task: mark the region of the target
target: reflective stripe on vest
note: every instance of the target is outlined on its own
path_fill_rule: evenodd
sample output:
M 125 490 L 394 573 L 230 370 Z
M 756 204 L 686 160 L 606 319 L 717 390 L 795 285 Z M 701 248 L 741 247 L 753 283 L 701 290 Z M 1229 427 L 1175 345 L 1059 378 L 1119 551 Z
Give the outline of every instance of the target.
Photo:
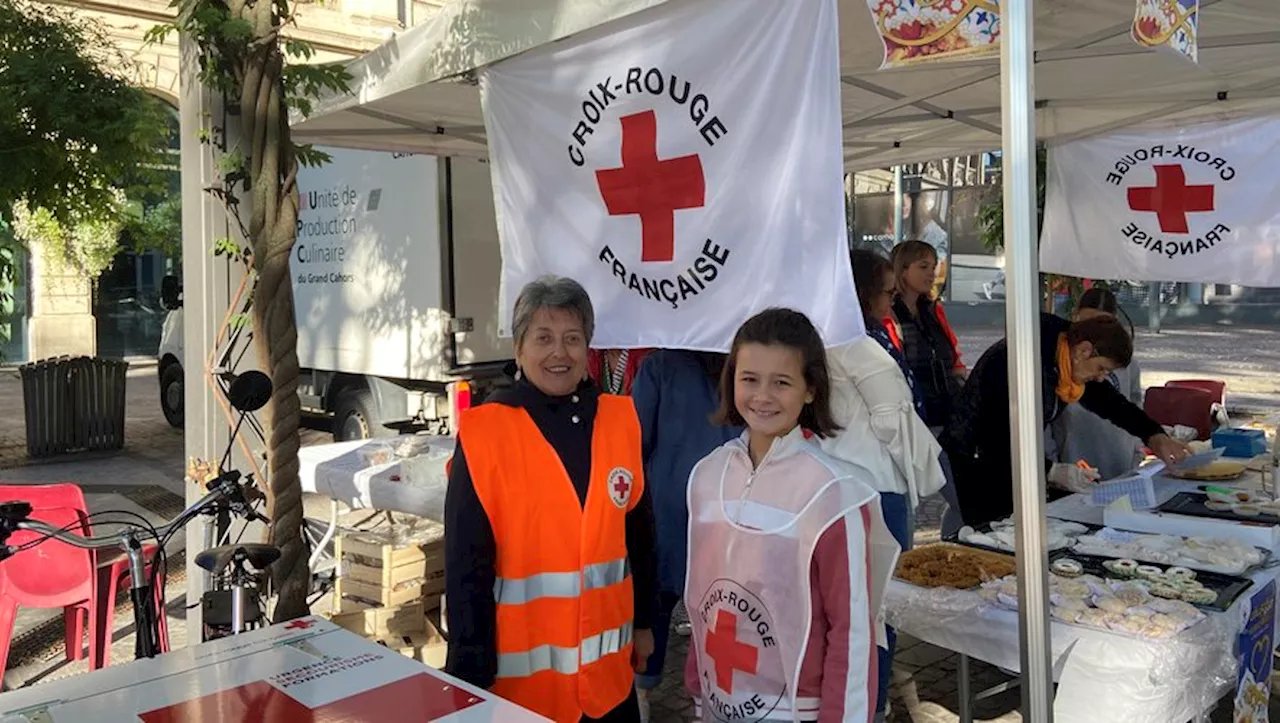
M 550 670 L 566 675 L 577 674 L 580 665 L 589 665 L 610 654 L 617 653 L 632 642 L 634 624 L 626 623 L 622 627 L 604 631 L 583 640 L 578 647 L 565 647 L 542 645 L 522 653 L 503 653 L 498 656 L 497 678 L 519 678 Z
M 582 591 L 602 588 L 623 582 L 630 572 L 628 559 L 624 558 L 585 566 L 581 576 L 578 572 L 543 573 L 523 578 L 496 578 L 494 591 L 497 604 L 521 605 L 541 598 L 577 598 Z

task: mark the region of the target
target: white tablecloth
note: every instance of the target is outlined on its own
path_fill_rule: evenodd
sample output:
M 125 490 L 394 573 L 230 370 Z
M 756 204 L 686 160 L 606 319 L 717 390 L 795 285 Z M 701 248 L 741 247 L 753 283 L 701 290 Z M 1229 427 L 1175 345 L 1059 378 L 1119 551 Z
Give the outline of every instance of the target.
M 1243 593 L 1227 613 L 1209 613 L 1207 619 L 1172 640 L 1152 641 L 1052 621 L 1051 626 L 1054 679 L 1058 682 L 1054 719 L 1060 723 L 1175 723 L 1194 719 L 1223 695 L 1234 689 L 1236 665 L 1233 653 L 1237 635 L 1241 632 L 1253 589 Z M 1018 613 L 984 603 L 974 591 L 924 590 L 893 579 L 886 592 L 885 609 L 887 623 L 914 637 L 1013 671 L 1020 670 Z M 1081 494 L 1050 503 L 1048 513 L 1051 517 L 1101 524 L 1101 510 L 1084 505 Z M 1157 496 L 1162 502 L 1191 484 L 1171 482 L 1157 485 Z M 1256 584 L 1276 577 L 1280 570 L 1267 568 L 1252 575 Z
M 442 522 L 443 486 L 426 486 L 413 484 L 407 479 L 400 461 L 369 467 L 360 452 L 362 447 L 386 443 L 381 440 L 360 440 L 356 441 L 304 447 L 299 452 L 300 478 L 303 491 L 315 493 L 340 501 L 355 509 L 363 508 L 403 512 Z M 452 440 L 448 438 L 432 438 L 433 450 L 451 449 Z M 445 458 L 438 453 L 432 457 L 432 463 L 443 469 Z
M 303 619 L 182 649 L 156 657 L 0 695 L 0 723 L 70 723 L 179 720 L 242 721 L 354 720 L 391 723 L 406 720 L 446 720 L 458 723 L 535 723 L 548 720 L 318 618 Z

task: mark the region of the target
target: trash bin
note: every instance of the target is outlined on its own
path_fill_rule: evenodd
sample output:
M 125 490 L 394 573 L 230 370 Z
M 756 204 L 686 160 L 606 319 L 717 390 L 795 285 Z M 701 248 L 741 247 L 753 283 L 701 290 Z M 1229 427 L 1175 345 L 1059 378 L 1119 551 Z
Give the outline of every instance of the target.
M 47 457 L 74 451 L 122 449 L 124 444 L 127 362 L 100 358 L 66 356 L 29 363 L 19 368 L 23 386 L 28 456 Z
M 31 457 L 44 457 L 64 453 L 71 448 L 73 437 L 73 410 L 69 377 L 72 358 L 64 356 L 28 363 L 19 368 L 23 386 L 27 454 Z
M 126 361 L 92 357 L 82 357 L 71 361 L 70 378 L 73 404 L 72 419 L 74 449 L 82 449 L 94 451 L 123 449 L 125 438 L 126 386 L 128 365 Z

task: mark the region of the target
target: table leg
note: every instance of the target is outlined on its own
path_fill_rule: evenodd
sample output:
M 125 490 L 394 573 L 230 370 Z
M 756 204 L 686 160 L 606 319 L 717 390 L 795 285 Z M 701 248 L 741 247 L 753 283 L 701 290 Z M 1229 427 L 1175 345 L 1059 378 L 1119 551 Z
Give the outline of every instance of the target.
M 962 652 L 959 656 L 958 673 L 959 723 L 973 723 L 970 668 L 970 658 Z
M 322 538 L 316 545 L 312 552 L 309 562 L 309 569 L 314 570 L 317 561 L 335 535 L 339 511 L 337 500 L 331 500 L 331 514 L 328 528 Z

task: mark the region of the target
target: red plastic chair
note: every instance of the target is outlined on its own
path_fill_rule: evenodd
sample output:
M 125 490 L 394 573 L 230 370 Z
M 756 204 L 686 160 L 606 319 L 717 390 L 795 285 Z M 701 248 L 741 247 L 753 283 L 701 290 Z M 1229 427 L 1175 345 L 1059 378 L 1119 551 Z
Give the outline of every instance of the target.
M 91 553 L 55 540 L 49 540 L 0 563 L 0 677 L 4 672 L 18 607 L 64 608 L 67 660 L 82 660 L 85 617 L 91 633 L 89 642 L 90 670 L 102 668 L 108 663 L 115 600 L 122 583 L 127 590 L 128 560 L 123 554 L 107 553 L 100 568 Z M 0 485 L 0 502 L 23 500 L 33 505 L 32 517 L 57 527 L 78 523 L 70 531 L 79 534 L 92 534 L 83 493 L 77 485 L 64 483 L 52 485 Z M 9 545 L 16 546 L 40 537 L 35 533 L 20 530 L 10 538 Z M 160 646 L 163 653 L 169 650 L 167 622 L 160 614 Z M 155 545 L 146 545 L 144 549 L 148 575 Z M 162 591 L 156 590 L 156 599 L 159 606 Z
M 1166 382 L 1165 386 L 1170 387 L 1199 389 L 1208 392 L 1211 396 L 1213 402 L 1225 406 L 1225 402 L 1226 382 L 1218 380 L 1185 379 L 1187 380 L 1174 380 Z
M 86 617 L 91 631 L 98 625 L 97 589 L 93 558 L 91 552 L 54 540 L 48 540 L 35 547 L 17 554 L 0 563 L 0 676 L 4 673 L 18 607 L 64 608 L 67 659 L 73 661 L 83 659 L 83 638 Z M 86 506 L 81 488 L 71 483 L 42 486 L 0 486 L 0 502 L 23 501 L 32 504 L 32 517 L 56 527 L 70 526 L 75 534 L 89 534 Z M 41 535 L 20 529 L 9 538 L 8 545 L 17 546 L 38 539 Z M 91 656 L 97 656 L 96 642 L 90 638 Z
M 1195 388 L 1166 386 L 1147 388 L 1144 400 L 1144 411 L 1155 421 L 1165 426 L 1181 425 L 1193 428 L 1197 431 L 1197 439 L 1209 439 L 1212 432 L 1214 399 L 1210 392 Z

